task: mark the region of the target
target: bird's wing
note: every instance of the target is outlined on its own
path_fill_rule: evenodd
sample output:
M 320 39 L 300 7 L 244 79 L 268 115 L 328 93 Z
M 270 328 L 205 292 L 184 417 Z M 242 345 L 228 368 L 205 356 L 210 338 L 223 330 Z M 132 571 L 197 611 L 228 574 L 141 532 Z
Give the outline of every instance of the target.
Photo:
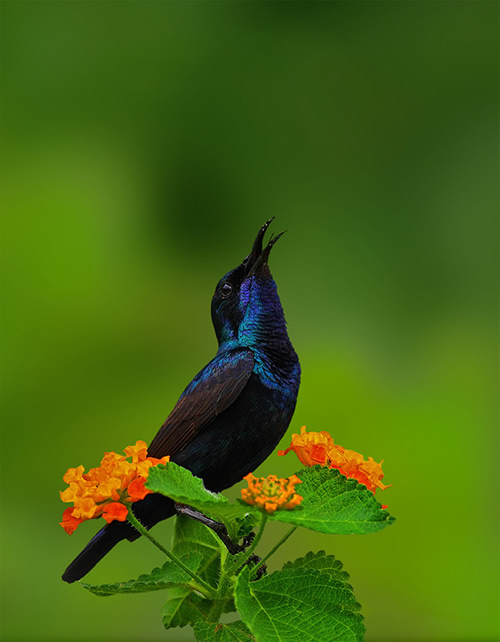
M 202 370 L 188 386 L 165 422 L 156 435 L 148 449 L 148 456 L 160 458 L 167 455 L 173 456 L 192 440 L 195 435 L 236 400 L 244 388 L 251 374 L 254 364 L 253 352 L 248 349 L 238 349 L 217 356 Z

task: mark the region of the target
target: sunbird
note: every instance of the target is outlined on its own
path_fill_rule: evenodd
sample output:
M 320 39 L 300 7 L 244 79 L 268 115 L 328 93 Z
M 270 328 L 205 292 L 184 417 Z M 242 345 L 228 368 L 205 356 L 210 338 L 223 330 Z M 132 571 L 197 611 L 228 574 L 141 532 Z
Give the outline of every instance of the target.
M 171 460 L 201 478 L 208 489 L 217 492 L 232 486 L 258 467 L 275 448 L 288 427 L 295 409 L 300 382 L 300 366 L 298 357 L 289 339 L 283 309 L 268 264 L 271 249 L 283 233 L 271 238 L 263 249 L 263 239 L 272 217 L 260 228 L 249 255 L 235 268 L 223 276 L 217 284 L 211 305 L 211 314 L 219 348 L 215 356 L 190 382 L 148 448 L 148 456 L 159 458 L 169 455 Z M 62 580 L 71 583 L 82 578 L 122 539 L 133 541 L 140 536 L 129 522 L 113 521 L 100 530 L 63 573 Z M 176 513 L 174 501 L 154 492 L 132 504 L 134 515 L 148 529 Z

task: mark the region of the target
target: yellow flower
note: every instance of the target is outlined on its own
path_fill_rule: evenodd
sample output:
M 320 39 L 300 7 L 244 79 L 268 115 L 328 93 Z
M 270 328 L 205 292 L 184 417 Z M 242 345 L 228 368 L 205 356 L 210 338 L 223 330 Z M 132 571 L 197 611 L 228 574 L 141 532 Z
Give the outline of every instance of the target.
M 130 504 L 143 498 L 152 491 L 145 487 L 150 468 L 160 463 L 165 464 L 171 459 L 167 456 L 160 459 L 147 456 L 147 444 L 140 440 L 125 449 L 125 456 L 113 452 L 105 453 L 99 467 L 93 468 L 84 474 L 84 466 L 68 469 L 63 478 L 68 487 L 60 493 L 61 501 L 68 503 L 73 503 L 73 507 L 65 510 L 60 524 L 70 535 L 82 521 L 102 516 L 108 523 L 113 520 L 124 521 L 127 516 Z
M 295 485 L 303 482 L 294 474 L 289 478 L 279 478 L 275 475 L 271 475 L 266 478 L 257 478 L 251 473 L 244 477 L 248 484 L 248 488 L 241 490 L 242 499 L 249 505 L 255 505 L 269 513 L 273 513 L 278 509 L 293 509 L 301 503 L 303 497 L 295 493 Z
M 68 534 L 72 534 L 83 520 L 74 518 L 72 514 L 74 509 L 72 507 L 66 508 L 63 513 L 63 518 L 60 524 Z
M 343 475 L 355 479 L 366 486 L 371 491 L 375 493 L 377 487 L 383 490 L 389 487 L 380 482 L 384 476 L 382 469 L 383 460 L 379 463 L 375 462 L 371 456 L 365 461 L 363 455 L 355 451 L 346 449 L 339 445 L 334 444 L 334 440 L 328 432 L 306 432 L 306 427 L 302 426 L 300 434 L 293 434 L 291 446 L 284 451 L 278 451 L 278 455 L 282 456 L 293 450 L 303 464 L 307 466 L 318 464 L 338 469 Z

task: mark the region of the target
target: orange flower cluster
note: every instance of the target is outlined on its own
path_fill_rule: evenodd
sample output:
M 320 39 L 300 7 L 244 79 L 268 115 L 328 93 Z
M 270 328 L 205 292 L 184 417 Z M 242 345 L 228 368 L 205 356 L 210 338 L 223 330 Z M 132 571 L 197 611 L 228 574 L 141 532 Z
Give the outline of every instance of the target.
M 86 520 L 102 516 L 108 524 L 113 520 L 126 521 L 129 504 L 142 499 L 148 494 L 152 492 L 145 487 L 150 468 L 160 463 L 167 463 L 170 457 L 159 459 L 147 456 L 147 443 L 139 440 L 135 445 L 125 448 L 125 456 L 110 452 L 105 454 L 99 467 L 90 469 L 86 474 L 82 465 L 68 469 L 63 478 L 69 487 L 60 493 L 62 502 L 73 503 L 73 507 L 68 508 L 64 511 L 61 525 L 68 534 L 72 534 L 79 524 Z
M 269 513 L 273 513 L 278 509 L 293 509 L 301 503 L 303 497 L 295 493 L 295 485 L 302 482 L 295 474 L 288 478 L 279 478 L 275 475 L 271 475 L 266 478 L 257 478 L 251 473 L 244 477 L 248 484 L 248 488 L 241 490 L 242 499 L 248 504 L 255 505 Z
M 306 427 L 302 426 L 300 434 L 293 434 L 291 446 L 284 451 L 278 451 L 278 455 L 282 456 L 293 450 L 303 464 L 307 466 L 320 465 L 338 469 L 345 476 L 356 479 L 374 493 L 377 488 L 384 489 L 389 487 L 380 482 L 384 476 L 382 469 L 382 462 L 376 463 L 371 456 L 366 460 L 358 453 L 335 444 L 333 439 L 327 431 L 317 432 L 306 432 Z

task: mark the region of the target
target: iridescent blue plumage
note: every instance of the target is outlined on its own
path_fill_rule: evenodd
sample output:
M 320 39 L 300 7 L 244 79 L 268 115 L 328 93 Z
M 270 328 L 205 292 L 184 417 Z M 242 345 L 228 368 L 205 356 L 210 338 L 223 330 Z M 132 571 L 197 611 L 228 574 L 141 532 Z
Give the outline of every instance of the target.
M 270 251 L 280 235 L 273 238 L 263 250 L 262 241 L 271 218 L 259 231 L 251 252 L 241 265 L 226 274 L 218 283 L 212 301 L 212 319 L 219 344 L 216 356 L 202 369 L 185 389 L 176 405 L 150 445 L 148 455 L 156 457 L 170 455 L 172 460 L 202 478 L 207 488 L 218 491 L 231 486 L 259 466 L 274 449 L 288 427 L 294 411 L 300 382 L 300 365 L 287 333 L 285 318 L 274 282 L 267 263 Z M 71 582 L 81 578 L 121 539 L 135 540 L 139 535 L 128 523 L 113 522 L 98 533 L 64 573 L 63 580 Z M 173 501 L 159 495 L 151 495 L 134 504 L 134 513 L 147 528 L 174 514 Z

